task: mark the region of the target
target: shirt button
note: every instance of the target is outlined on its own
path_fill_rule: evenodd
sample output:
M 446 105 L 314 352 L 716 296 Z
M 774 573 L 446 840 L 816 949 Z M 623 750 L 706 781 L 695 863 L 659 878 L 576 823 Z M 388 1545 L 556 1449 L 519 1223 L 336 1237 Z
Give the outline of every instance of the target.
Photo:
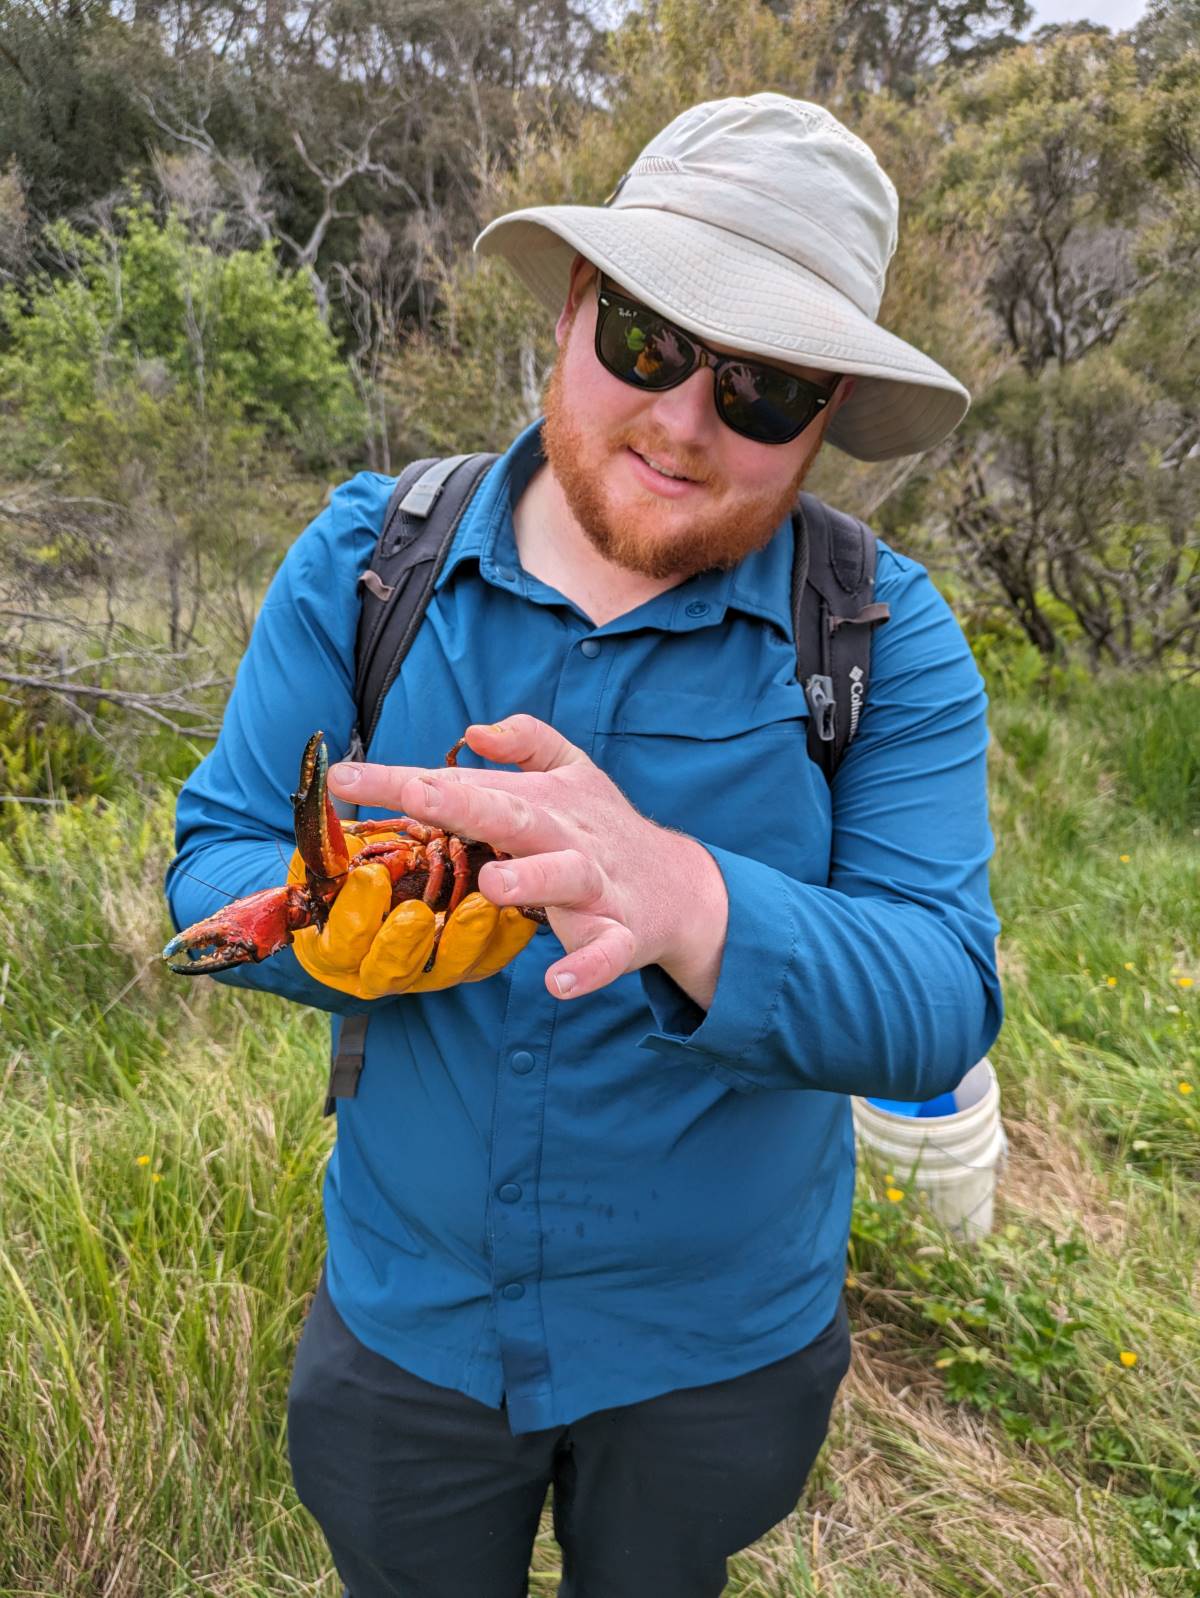
M 515 1301 L 520 1299 L 524 1296 L 525 1288 L 523 1284 L 515 1282 L 511 1282 L 504 1285 L 501 1291 L 504 1298 L 511 1301 Z
M 593 659 L 599 655 L 600 651 L 600 643 L 594 639 L 589 638 L 583 640 L 580 645 L 581 652 L 586 658 Z
M 708 614 L 710 607 L 709 603 L 698 601 L 692 601 L 685 608 L 685 614 L 689 617 L 694 618 L 698 618 Z
M 508 1183 L 501 1186 L 498 1190 L 497 1196 L 503 1202 L 509 1204 L 515 1203 L 522 1197 L 522 1188 L 518 1184 Z
M 519 1050 L 512 1054 L 510 1062 L 512 1070 L 519 1074 L 525 1074 L 531 1071 L 535 1063 L 533 1054 L 524 1050 Z

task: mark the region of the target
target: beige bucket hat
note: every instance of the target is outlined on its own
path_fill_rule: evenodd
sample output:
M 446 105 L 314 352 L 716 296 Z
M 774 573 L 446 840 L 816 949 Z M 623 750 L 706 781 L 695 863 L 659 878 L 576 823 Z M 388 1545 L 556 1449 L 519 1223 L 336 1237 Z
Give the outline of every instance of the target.
M 742 352 L 857 376 L 857 389 L 828 425 L 827 441 L 864 462 L 924 452 L 952 433 L 970 405 L 969 393 L 948 371 L 875 322 L 897 237 L 898 196 L 869 146 L 818 105 L 766 92 L 702 103 L 681 114 L 649 143 L 603 206 L 560 205 L 523 208 L 494 220 L 474 241 L 477 252 L 503 257 L 537 298 L 556 316 L 566 300 L 571 262 L 578 251 L 637 298 L 701 338 Z

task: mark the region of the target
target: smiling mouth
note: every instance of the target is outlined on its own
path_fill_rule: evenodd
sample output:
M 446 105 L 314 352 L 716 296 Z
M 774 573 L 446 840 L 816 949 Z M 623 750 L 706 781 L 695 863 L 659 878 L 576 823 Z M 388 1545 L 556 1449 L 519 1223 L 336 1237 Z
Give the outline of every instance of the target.
M 656 472 L 666 480 L 693 483 L 698 480 L 658 463 L 654 458 L 634 449 L 630 446 L 631 450 L 647 467 Z

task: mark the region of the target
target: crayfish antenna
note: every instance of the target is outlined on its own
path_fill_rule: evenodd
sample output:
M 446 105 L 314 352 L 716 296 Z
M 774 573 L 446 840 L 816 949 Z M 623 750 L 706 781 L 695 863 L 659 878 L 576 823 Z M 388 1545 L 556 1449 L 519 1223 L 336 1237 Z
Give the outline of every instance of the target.
M 307 743 L 301 761 L 298 790 L 292 796 L 296 845 L 305 863 L 310 881 L 326 882 L 343 876 L 349 868 L 349 855 L 343 831 L 327 789 L 328 757 L 322 731 L 316 731 Z

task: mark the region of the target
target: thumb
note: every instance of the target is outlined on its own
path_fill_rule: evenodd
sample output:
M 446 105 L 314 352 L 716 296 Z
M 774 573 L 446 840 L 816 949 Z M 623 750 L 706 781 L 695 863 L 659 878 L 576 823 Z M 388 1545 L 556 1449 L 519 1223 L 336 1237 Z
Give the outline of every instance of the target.
M 495 763 L 515 765 L 525 771 L 549 771 L 586 761 L 590 758 L 549 724 L 523 712 L 494 724 L 474 724 L 466 730 L 465 736 L 470 749 Z

